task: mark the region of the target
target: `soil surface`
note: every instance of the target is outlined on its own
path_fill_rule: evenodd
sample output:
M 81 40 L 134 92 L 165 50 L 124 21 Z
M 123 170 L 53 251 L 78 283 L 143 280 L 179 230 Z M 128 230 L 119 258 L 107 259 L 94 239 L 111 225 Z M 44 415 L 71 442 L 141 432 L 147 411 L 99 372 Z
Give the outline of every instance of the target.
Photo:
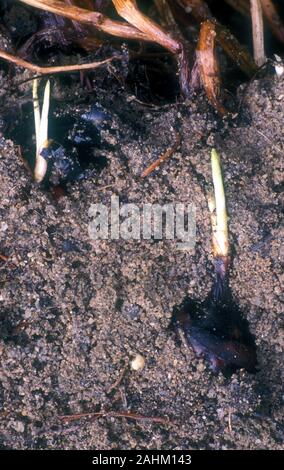
M 283 327 L 281 297 L 283 234 L 281 227 L 281 195 L 283 177 L 284 123 L 284 78 L 271 77 L 257 80 L 239 89 L 242 106 L 241 116 L 230 123 L 220 120 L 202 96 L 180 103 L 159 107 L 144 106 L 118 87 L 110 91 L 97 84 L 95 100 L 111 113 L 111 124 L 101 131 L 104 144 L 100 150 L 106 158 L 106 165 L 90 177 L 69 185 L 66 194 L 59 199 L 33 182 L 20 157 L 19 147 L 3 133 L 0 146 L 0 253 L 10 258 L 0 261 L 0 347 L 1 353 L 0 410 L 1 448 L 28 449 L 274 449 L 283 448 Z M 173 309 L 187 294 L 193 298 L 204 299 L 212 286 L 211 233 L 205 182 L 211 183 L 210 152 L 213 145 L 219 151 L 223 164 L 230 224 L 230 239 L 233 255 L 230 281 L 232 290 L 248 321 L 257 346 L 259 370 L 255 375 L 240 371 L 229 378 L 211 371 L 207 362 L 196 356 L 190 348 L 178 344 L 174 334 L 169 328 Z M 112 195 L 118 195 L 121 202 L 141 203 L 193 203 L 196 208 L 197 235 L 195 248 L 190 251 L 179 251 L 176 240 L 91 240 L 88 231 L 90 205 L 97 203 L 109 204 Z M 165 418 L 169 422 L 157 423 L 110 416 L 63 422 L 60 416 L 104 410 Z M 181 136 L 181 147 L 161 167 L 146 178 L 141 178 L 141 173 L 174 143 L 177 131 Z M 139 353 L 145 358 L 145 367 L 136 372 L 130 368 L 130 361 Z M 52 82 L 52 100 L 56 99 L 56 82 Z M 76 101 L 76 91 L 70 86 L 70 97 Z M 7 82 L 3 74 L 1 95 Z

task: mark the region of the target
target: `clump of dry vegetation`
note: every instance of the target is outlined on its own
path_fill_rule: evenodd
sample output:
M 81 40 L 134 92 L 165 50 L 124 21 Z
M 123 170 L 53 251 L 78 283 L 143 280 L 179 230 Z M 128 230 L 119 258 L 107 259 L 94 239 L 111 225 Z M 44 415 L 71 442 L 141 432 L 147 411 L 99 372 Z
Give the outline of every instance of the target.
M 117 48 L 119 41 L 127 41 L 128 52 L 132 58 L 139 59 L 158 64 L 162 61 L 165 74 L 170 67 L 178 73 L 181 94 L 187 96 L 203 86 L 209 100 L 221 115 L 227 114 L 228 110 L 224 101 L 226 97 L 221 82 L 222 67 L 216 54 L 217 47 L 221 47 L 230 60 L 248 77 L 253 77 L 259 67 L 266 61 L 265 53 L 263 15 L 268 26 L 278 42 L 284 44 L 284 25 L 276 0 L 228 0 L 221 2 L 198 0 L 156 0 L 144 2 L 133 0 L 60 0 L 20 0 L 16 2 L 3 1 L 4 24 L 2 28 L 6 29 L 5 16 L 16 39 L 13 46 L 16 52 L 0 50 L 0 57 L 38 74 L 49 74 L 79 70 L 93 69 L 114 59 L 113 54 L 101 61 L 82 62 L 70 65 L 60 64 L 60 57 L 55 53 L 52 57 L 53 64 L 35 64 L 30 61 L 42 48 L 69 48 L 86 54 L 101 51 L 107 43 Z M 213 15 L 213 9 L 222 17 L 222 9 L 229 6 L 238 16 L 238 25 L 245 23 L 247 17 L 251 17 L 254 59 L 233 34 L 228 24 Z M 19 19 L 17 12 L 20 3 L 24 7 L 21 27 L 22 31 L 17 34 Z M 174 62 L 169 59 L 165 51 L 172 55 Z M 160 46 L 153 51 L 153 44 Z M 240 26 L 240 36 L 243 33 Z

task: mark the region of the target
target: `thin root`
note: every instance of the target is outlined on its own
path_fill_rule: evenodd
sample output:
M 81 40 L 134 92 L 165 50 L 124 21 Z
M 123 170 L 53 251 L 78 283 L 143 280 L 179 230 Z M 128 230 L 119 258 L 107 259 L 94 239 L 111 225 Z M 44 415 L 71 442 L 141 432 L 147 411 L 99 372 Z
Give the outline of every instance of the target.
M 88 413 L 83 413 L 68 415 L 59 416 L 60 420 L 67 423 L 82 419 L 83 418 L 96 419 L 102 417 L 124 418 L 137 421 L 148 421 L 154 423 L 165 424 L 169 425 L 170 424 L 175 424 L 167 418 L 152 416 L 146 416 L 138 414 L 127 412 L 102 411 L 98 412 Z
M 82 64 L 78 64 L 65 66 L 58 66 L 42 67 L 31 63 L 21 58 L 0 50 L 0 58 L 6 60 L 15 64 L 20 67 L 31 70 L 31 71 L 41 75 L 61 73 L 64 72 L 71 72 L 84 70 L 88 70 L 96 68 L 111 62 L 115 58 L 110 58 L 100 61 Z
M 151 173 L 165 161 L 173 155 L 173 154 L 178 148 L 181 142 L 181 138 L 180 134 L 176 133 L 176 139 L 172 147 L 170 148 L 163 154 L 142 173 L 141 176 L 143 178 L 147 176 Z

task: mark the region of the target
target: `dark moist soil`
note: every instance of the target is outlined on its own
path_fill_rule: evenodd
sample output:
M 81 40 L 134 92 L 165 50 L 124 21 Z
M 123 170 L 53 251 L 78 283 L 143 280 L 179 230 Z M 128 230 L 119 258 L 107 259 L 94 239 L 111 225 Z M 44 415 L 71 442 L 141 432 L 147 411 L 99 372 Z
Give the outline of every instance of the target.
M 233 124 L 222 123 L 202 96 L 183 103 L 157 108 L 142 105 L 120 90 L 97 91 L 97 101 L 112 112 L 112 122 L 102 137 L 107 144 L 103 149 L 108 164 L 90 178 L 69 185 L 67 195 L 57 199 L 34 183 L 20 158 L 17 143 L 2 137 L 0 151 L 1 190 L 0 209 L 0 252 L 10 258 L 0 263 L 0 337 L 1 359 L 0 410 L 2 448 L 34 449 L 280 449 L 283 445 L 283 388 L 283 320 L 281 316 L 281 244 L 284 240 L 281 225 L 281 185 L 283 171 L 284 132 L 284 79 L 275 78 L 256 80 L 246 90 L 244 85 L 240 90 L 243 113 Z M 205 360 L 196 357 L 191 349 L 177 344 L 174 334 L 169 328 L 173 307 L 181 302 L 186 294 L 193 298 L 204 299 L 212 286 L 211 232 L 204 180 L 211 182 L 210 151 L 214 145 L 220 153 L 223 164 L 230 221 L 230 237 L 233 253 L 230 284 L 232 291 L 250 325 L 258 350 L 259 372 L 254 375 L 241 370 L 230 378 L 212 372 Z M 146 203 L 192 203 L 196 206 L 197 238 L 195 249 L 190 252 L 178 251 L 176 241 L 92 241 L 88 233 L 88 210 L 93 203 L 109 204 L 111 195 L 119 195 L 121 202 Z M 168 418 L 169 425 L 111 417 L 62 423 L 60 415 L 97 411 L 105 409 Z M 180 132 L 182 144 L 179 150 L 153 174 L 142 180 L 141 172 L 174 142 L 176 129 Z M 145 358 L 145 368 L 139 371 L 130 370 L 130 361 L 138 352 Z M 125 367 L 125 373 L 119 384 L 112 389 Z M 2 77 L 2 97 L 8 82 Z M 70 87 L 70 98 L 76 99 L 76 90 Z M 53 100 L 56 99 L 56 83 L 53 83 Z

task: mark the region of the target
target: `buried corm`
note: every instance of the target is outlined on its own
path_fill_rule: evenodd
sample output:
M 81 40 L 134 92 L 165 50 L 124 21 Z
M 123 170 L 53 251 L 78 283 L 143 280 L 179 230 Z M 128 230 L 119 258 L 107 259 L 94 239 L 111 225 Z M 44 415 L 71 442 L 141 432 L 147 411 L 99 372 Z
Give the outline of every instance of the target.
M 227 218 L 224 189 L 222 178 L 220 160 L 216 151 L 212 149 L 211 164 L 215 195 L 208 198 L 213 232 L 212 240 L 215 272 L 214 285 L 204 302 L 186 297 L 180 306 L 174 308 L 172 324 L 176 330 L 182 329 L 187 343 L 191 345 L 197 355 L 202 355 L 210 361 L 211 366 L 214 371 L 221 371 L 226 375 L 243 368 L 250 372 L 256 372 L 257 360 L 254 339 L 249 330 L 248 323 L 245 319 L 230 290 L 228 280 L 229 252 Z

